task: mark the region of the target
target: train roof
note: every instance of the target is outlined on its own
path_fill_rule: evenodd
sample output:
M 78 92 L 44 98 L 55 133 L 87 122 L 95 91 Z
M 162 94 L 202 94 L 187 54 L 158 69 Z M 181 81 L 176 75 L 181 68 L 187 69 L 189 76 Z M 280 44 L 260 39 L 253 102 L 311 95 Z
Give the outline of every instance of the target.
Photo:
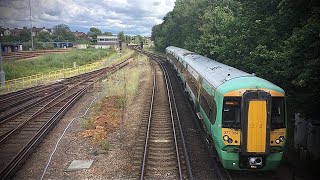
M 170 53 L 180 57 L 184 61 L 188 64 L 208 82 L 213 88 L 217 89 L 223 93 L 229 92 L 237 89 L 244 88 L 266 88 L 270 89 L 275 90 L 284 94 L 284 91 L 279 87 L 268 81 L 251 74 L 245 72 L 224 64 L 218 62 L 190 51 L 176 47 L 171 46 L 166 48 L 167 53 L 170 52 Z

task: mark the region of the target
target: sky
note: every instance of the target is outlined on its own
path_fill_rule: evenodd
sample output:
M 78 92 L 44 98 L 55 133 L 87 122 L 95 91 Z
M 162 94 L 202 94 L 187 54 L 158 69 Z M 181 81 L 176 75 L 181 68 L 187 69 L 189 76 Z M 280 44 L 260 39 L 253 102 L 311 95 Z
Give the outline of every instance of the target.
M 162 23 L 163 18 L 168 12 L 173 10 L 175 0 L 30 0 L 32 19 L 32 25 L 36 27 L 42 27 L 51 28 L 55 25 L 61 24 L 65 24 L 70 27 L 71 31 L 88 32 L 91 27 L 95 27 L 105 32 L 111 32 L 115 34 L 122 31 L 126 34 L 133 35 L 151 36 L 151 30 L 154 25 Z M 15 28 L 30 27 L 30 15 L 29 0 L 0 0 L 0 26 L 4 28 Z

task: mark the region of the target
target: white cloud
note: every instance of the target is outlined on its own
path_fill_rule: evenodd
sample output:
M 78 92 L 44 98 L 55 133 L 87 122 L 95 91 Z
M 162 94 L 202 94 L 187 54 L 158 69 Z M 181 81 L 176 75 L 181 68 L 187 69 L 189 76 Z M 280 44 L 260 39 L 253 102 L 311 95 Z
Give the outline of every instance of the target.
M 165 16 L 167 12 L 171 11 L 173 8 L 175 0 L 30 0 L 31 1 L 33 25 L 39 27 L 45 26 L 50 28 L 55 25 L 63 23 L 69 25 L 72 30 L 81 30 L 87 32 L 92 25 L 104 31 L 110 31 L 114 33 L 122 31 L 126 33 L 146 35 L 150 35 L 152 26 L 162 22 L 161 18 Z M 28 0 L 0 0 L 0 26 L 12 28 L 17 27 L 30 26 L 29 17 L 29 5 Z

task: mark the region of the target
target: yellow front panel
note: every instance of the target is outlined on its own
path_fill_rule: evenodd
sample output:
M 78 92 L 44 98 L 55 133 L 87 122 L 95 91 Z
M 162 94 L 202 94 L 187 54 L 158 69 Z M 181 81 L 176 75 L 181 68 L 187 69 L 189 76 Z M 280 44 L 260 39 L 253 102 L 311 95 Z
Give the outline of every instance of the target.
M 249 102 L 248 117 L 248 121 L 247 142 L 247 152 L 265 152 L 266 146 L 266 128 L 267 118 L 266 101 L 257 100 L 253 100 Z

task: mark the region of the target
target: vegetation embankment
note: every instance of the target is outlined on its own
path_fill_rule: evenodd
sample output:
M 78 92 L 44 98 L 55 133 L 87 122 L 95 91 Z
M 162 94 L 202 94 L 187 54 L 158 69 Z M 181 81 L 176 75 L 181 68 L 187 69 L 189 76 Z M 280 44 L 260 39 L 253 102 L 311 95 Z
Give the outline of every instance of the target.
M 300 0 L 302 1 L 282 0 L 269 1 L 259 0 L 246 1 L 240 0 L 202 0 L 196 1 L 183 0 L 176 1 L 174 9 L 165 16 L 162 24 L 155 25 L 152 30 L 152 38 L 155 42 L 157 49 L 163 51 L 166 46 L 172 45 L 194 51 L 211 58 L 250 73 L 255 73 L 260 77 L 264 78 L 280 86 L 287 92 L 289 119 L 293 118 L 293 113 L 299 112 L 307 118 L 320 119 L 320 112 L 318 108 L 320 105 L 320 76 L 319 72 L 320 62 L 320 52 L 319 48 L 320 42 L 320 1 Z
M 41 73 L 47 73 L 51 71 L 59 70 L 63 68 L 72 68 L 75 61 L 77 66 L 79 66 L 99 61 L 102 58 L 108 57 L 116 53 L 112 50 L 98 49 L 88 49 L 86 50 L 76 50 L 68 52 L 61 54 L 49 54 L 28 60 L 24 61 L 8 61 L 4 62 L 4 70 L 6 74 L 6 80 L 14 79 Z
M 122 117 L 123 117 L 124 109 L 126 106 L 132 103 L 137 91 L 139 83 L 139 80 L 143 73 L 146 69 L 146 65 L 148 61 L 146 56 L 139 56 L 135 52 L 133 61 L 131 61 L 129 67 L 126 67 L 109 76 L 106 81 L 103 85 L 105 88 L 104 95 L 103 99 L 92 107 L 92 114 L 88 118 L 83 121 L 82 126 L 84 129 L 83 134 L 82 132 L 83 137 L 90 137 L 94 143 L 100 146 L 102 150 L 106 151 L 110 148 L 110 144 L 107 139 L 109 133 L 113 132 L 120 125 Z
M 168 46 L 172 45 L 193 51 L 211 58 L 215 60 L 242 70 L 249 73 L 253 73 L 276 84 L 286 90 L 288 119 L 288 133 L 287 146 L 292 153 L 293 151 L 293 135 L 294 125 L 292 120 L 294 113 L 299 113 L 307 119 L 320 120 L 319 102 L 320 96 L 320 48 L 320 1 L 300 0 L 301 1 L 287 0 L 276 0 L 272 1 L 256 0 L 247 1 L 241 0 L 199 0 L 197 1 L 187 0 L 176 1 L 174 9 L 165 16 L 163 23 L 156 25 L 152 28 L 152 35 L 151 39 L 154 40 L 157 50 L 162 51 Z

